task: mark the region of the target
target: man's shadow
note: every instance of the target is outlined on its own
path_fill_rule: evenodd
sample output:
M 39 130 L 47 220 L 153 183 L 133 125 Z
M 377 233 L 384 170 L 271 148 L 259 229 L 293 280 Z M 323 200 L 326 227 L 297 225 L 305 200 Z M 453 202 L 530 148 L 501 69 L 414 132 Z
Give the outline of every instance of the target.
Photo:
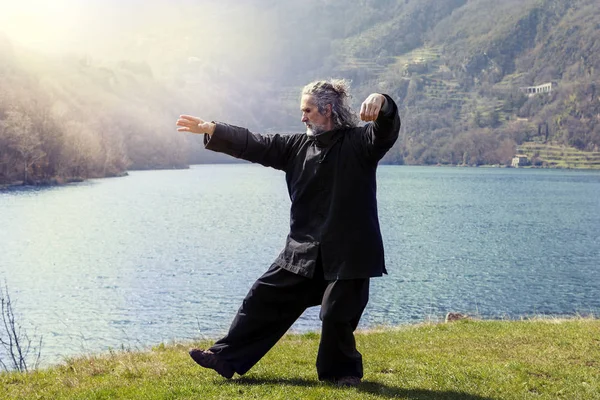
M 404 389 L 390 386 L 376 382 L 368 381 L 368 380 L 355 387 L 356 390 L 367 393 L 389 398 L 406 398 L 418 400 L 437 400 L 441 399 L 472 400 L 493 400 L 493 398 L 469 394 L 464 392 L 448 391 L 440 391 L 421 389 Z M 269 384 L 287 386 L 314 387 L 328 385 L 335 388 L 336 384 L 324 383 L 313 380 L 297 378 L 278 378 L 274 379 L 270 378 L 240 377 L 242 378 L 227 381 L 228 384 L 244 386 L 262 385 Z M 339 390 L 344 390 L 344 387 L 340 387 Z

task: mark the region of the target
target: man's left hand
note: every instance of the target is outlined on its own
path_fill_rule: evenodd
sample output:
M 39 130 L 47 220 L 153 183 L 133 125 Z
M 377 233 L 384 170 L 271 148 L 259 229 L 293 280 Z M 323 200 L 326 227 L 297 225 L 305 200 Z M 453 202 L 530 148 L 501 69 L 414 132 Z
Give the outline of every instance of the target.
M 362 103 L 360 113 L 360 117 L 362 121 L 372 121 L 376 120 L 379 113 L 382 107 L 384 106 L 386 99 L 382 94 L 377 93 L 373 93 L 368 96 L 366 100 Z

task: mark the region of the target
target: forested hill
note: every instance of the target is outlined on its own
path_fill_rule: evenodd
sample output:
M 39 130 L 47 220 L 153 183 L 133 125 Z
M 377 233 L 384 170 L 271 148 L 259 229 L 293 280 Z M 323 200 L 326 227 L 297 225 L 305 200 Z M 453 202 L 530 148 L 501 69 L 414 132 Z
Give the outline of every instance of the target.
M 409 164 L 507 164 L 521 145 L 536 142 L 570 146 L 586 151 L 600 150 L 600 101 L 595 90 L 600 68 L 600 8 L 597 0 L 307 0 L 301 3 L 258 0 L 245 2 L 204 0 L 195 5 L 179 5 L 157 0 L 130 15 L 119 8 L 127 30 L 115 22 L 113 31 L 81 39 L 87 46 L 60 54 L 29 48 L 0 32 L 0 183 L 19 181 L 63 180 L 120 174 L 128 168 L 172 168 L 194 163 L 226 160 L 202 149 L 200 138 L 175 133 L 174 120 L 182 112 L 246 126 L 257 132 L 303 131 L 298 112 L 299 89 L 309 80 L 326 77 L 346 77 L 353 81 L 355 107 L 372 91 L 389 93 L 399 104 L 404 121 L 400 139 L 384 161 Z M 551 83 L 551 92 L 528 96 L 520 88 Z
M 600 147 L 600 101 L 596 92 L 600 73 L 600 3 L 596 0 L 447 0 L 410 0 L 406 1 L 363 1 L 354 5 L 353 17 L 344 16 L 350 34 L 334 42 L 327 65 L 333 65 L 334 72 L 353 78 L 361 98 L 374 88 L 392 94 L 403 110 L 403 133 L 401 141 L 385 159 L 390 162 L 414 164 L 507 164 L 515 153 L 517 146 L 532 141 L 562 144 L 586 151 L 598 151 Z M 552 83 L 551 93 L 528 96 L 518 88 L 546 84 Z M 389 5 L 387 11 L 382 12 L 382 3 Z M 349 29 L 358 26 L 363 27 L 353 32 Z

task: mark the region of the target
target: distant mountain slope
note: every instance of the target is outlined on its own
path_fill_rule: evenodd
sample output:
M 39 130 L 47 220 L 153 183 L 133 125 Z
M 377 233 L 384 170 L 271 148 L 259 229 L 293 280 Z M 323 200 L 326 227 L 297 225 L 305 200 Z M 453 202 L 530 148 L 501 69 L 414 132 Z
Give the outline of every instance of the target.
M 298 109 L 300 89 L 309 81 L 333 76 L 352 79 L 355 108 L 371 91 L 387 92 L 399 103 L 403 121 L 401 138 L 385 158 L 385 162 L 412 164 L 509 164 L 519 145 L 527 142 L 530 149 L 547 141 L 555 148 L 575 148 L 592 160 L 600 149 L 600 103 L 597 86 L 600 70 L 600 7 L 597 0 L 307 0 L 303 2 L 208 0 L 176 5 L 159 0 L 141 9 L 109 9 L 127 25 L 85 40 L 85 44 L 99 43 L 94 52 L 52 57 L 23 49 L 0 34 L 0 183 L 24 180 L 45 180 L 119 174 L 127 168 L 168 168 L 200 162 L 219 162 L 231 159 L 204 151 L 201 138 L 176 134 L 173 124 L 177 114 L 188 113 L 245 126 L 257 132 L 303 132 Z M 551 83 L 551 92 L 529 95 L 521 88 Z M 547 165 L 565 166 L 591 164 L 557 161 L 555 152 Z
M 354 79 L 362 96 L 375 84 L 394 95 L 404 110 L 403 140 L 389 156 L 388 161 L 422 164 L 439 163 L 463 164 L 508 163 L 516 145 L 528 140 L 551 140 L 583 150 L 597 151 L 600 146 L 600 106 L 596 93 L 596 83 L 600 69 L 600 9 L 596 0 L 508 0 L 499 2 L 491 0 L 474 0 L 447 2 L 397 2 L 396 15 L 375 27 L 366 27 L 363 31 L 336 43 L 335 53 L 355 55 L 354 61 L 338 71 Z M 553 82 L 552 93 L 528 97 L 518 88 Z M 361 70 L 367 60 L 378 63 L 370 75 Z

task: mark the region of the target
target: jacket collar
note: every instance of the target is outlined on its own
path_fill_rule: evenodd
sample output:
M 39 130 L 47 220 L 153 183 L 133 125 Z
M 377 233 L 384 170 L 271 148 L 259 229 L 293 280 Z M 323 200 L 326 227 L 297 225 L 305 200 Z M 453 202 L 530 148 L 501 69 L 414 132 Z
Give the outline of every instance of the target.
M 341 134 L 342 129 L 334 129 L 329 131 L 324 132 L 317 135 L 307 135 L 310 141 L 313 141 L 319 147 L 328 147 L 338 140 Z

